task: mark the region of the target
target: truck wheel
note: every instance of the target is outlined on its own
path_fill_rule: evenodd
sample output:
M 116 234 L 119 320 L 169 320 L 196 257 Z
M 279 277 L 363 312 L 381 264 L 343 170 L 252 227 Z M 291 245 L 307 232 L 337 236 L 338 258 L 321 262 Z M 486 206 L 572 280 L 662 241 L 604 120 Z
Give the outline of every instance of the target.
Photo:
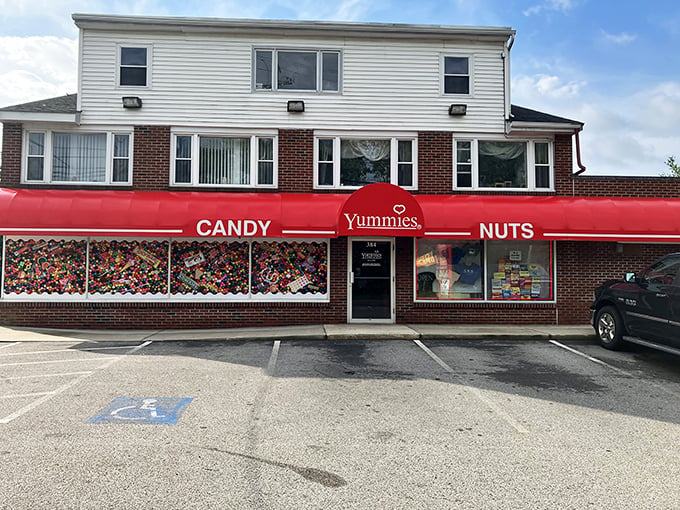
M 622 338 L 625 329 L 619 313 L 613 306 L 604 306 L 596 313 L 595 328 L 598 341 L 605 349 L 618 350 L 623 347 L 624 342 Z

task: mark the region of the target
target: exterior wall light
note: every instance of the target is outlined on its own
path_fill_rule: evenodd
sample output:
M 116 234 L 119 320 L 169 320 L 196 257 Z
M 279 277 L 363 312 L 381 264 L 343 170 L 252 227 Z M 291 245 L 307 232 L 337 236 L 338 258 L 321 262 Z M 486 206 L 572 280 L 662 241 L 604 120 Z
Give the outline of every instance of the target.
M 465 104 L 452 104 L 449 108 L 449 115 L 455 116 L 466 115 L 467 109 L 467 105 Z
M 288 101 L 287 106 L 287 111 L 290 112 L 300 113 L 305 111 L 305 108 L 304 101 L 300 100 L 297 100 L 293 101 Z
M 122 103 L 124 108 L 130 108 L 134 109 L 141 108 L 142 106 L 142 100 L 140 97 L 132 96 L 124 96 L 126 97 L 122 97 Z

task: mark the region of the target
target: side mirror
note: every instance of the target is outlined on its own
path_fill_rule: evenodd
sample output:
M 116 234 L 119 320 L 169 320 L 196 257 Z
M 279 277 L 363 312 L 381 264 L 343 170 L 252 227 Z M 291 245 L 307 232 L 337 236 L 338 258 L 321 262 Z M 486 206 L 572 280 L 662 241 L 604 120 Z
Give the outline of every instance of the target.
M 629 283 L 636 283 L 637 281 L 637 277 L 636 273 L 632 272 L 628 272 L 630 273 L 626 273 L 624 277 L 624 280 Z

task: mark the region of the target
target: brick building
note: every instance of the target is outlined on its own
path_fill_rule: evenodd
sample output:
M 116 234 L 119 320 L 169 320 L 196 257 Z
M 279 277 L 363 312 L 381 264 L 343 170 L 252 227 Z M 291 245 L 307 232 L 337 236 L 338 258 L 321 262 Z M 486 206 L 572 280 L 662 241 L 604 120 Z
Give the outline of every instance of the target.
M 78 93 L 0 109 L 4 126 L 0 202 L 0 231 L 3 241 L 0 323 L 72 328 L 192 328 L 358 322 L 586 324 L 593 287 L 673 250 L 680 233 L 675 199 L 680 185 L 675 179 L 587 177 L 577 155 L 582 123 L 510 104 L 510 51 L 516 33 L 510 28 L 73 15 L 81 34 Z

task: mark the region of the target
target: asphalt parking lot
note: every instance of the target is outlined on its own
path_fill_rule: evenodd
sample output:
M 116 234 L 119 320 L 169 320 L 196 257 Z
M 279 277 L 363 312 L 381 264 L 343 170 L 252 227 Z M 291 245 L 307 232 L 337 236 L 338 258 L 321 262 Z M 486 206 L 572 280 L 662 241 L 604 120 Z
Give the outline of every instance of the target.
M 328 341 L 287 340 L 240 342 L 54 342 L 46 343 L 0 342 L 0 508 L 225 508 L 232 509 L 367 508 L 676 509 L 680 500 L 680 358 L 636 347 L 627 352 L 609 352 L 587 342 L 498 340 L 468 341 L 354 340 Z

